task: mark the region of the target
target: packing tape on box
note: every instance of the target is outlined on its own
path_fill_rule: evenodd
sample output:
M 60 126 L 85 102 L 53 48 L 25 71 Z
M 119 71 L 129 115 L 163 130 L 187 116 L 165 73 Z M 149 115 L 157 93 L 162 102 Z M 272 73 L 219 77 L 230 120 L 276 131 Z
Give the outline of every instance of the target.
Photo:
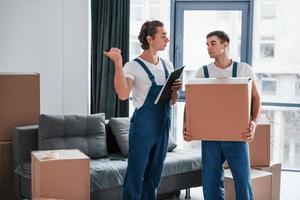
M 44 157 L 42 158 L 45 159 L 57 159 L 59 156 L 59 152 L 57 151 L 47 151 Z

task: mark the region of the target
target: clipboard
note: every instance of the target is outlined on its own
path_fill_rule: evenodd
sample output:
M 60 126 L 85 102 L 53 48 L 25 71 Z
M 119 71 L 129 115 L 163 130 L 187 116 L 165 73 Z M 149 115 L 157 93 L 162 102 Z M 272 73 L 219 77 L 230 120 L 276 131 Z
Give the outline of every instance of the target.
M 183 66 L 173 71 L 169 76 L 166 82 L 163 87 L 160 91 L 155 101 L 154 100 L 154 104 L 158 104 L 162 102 L 167 99 L 170 99 L 171 97 L 172 90 L 171 89 L 173 82 L 177 79 L 179 79 L 182 73 L 185 66 Z

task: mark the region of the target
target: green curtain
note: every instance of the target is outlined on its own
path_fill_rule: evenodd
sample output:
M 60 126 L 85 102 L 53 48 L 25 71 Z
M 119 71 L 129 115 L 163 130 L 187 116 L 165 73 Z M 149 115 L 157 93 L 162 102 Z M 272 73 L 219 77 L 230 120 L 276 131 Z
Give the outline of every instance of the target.
M 100 113 L 104 112 L 106 114 L 106 118 L 109 119 L 112 117 L 124 117 L 128 116 L 129 108 L 128 100 L 124 101 L 119 100 L 116 94 L 113 83 L 114 77 L 114 64 L 110 59 L 103 55 L 103 51 L 111 48 L 112 47 L 118 47 L 122 50 L 123 63 L 126 63 L 129 59 L 129 22 L 130 0 L 91 0 L 92 33 L 91 40 L 91 52 L 92 56 L 91 61 L 91 113 Z

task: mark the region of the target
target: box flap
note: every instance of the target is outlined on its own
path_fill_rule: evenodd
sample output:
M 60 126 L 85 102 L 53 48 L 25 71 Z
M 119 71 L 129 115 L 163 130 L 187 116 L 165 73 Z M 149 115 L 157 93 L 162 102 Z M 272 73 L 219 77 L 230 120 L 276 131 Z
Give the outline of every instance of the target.
M 268 176 L 272 175 L 272 173 L 261 170 L 255 169 L 251 169 L 251 179 L 254 179 L 266 176 Z M 228 169 L 224 170 L 224 177 L 231 178 L 233 178 L 232 174 L 230 170 L 231 169 Z
M 189 80 L 186 84 L 186 85 L 201 84 L 248 84 L 248 83 L 251 79 L 248 77 L 238 77 L 234 78 L 197 78 Z

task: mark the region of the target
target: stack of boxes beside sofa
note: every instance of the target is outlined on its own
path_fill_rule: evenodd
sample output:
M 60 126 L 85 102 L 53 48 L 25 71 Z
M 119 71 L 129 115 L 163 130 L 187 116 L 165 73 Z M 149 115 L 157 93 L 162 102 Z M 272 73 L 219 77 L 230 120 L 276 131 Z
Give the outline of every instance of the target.
M 39 74 L 35 73 L 0 73 L 0 198 L 2 199 L 9 200 L 13 199 L 13 183 L 12 150 L 11 133 L 14 127 L 19 125 L 32 124 L 37 123 L 40 110 L 40 97 L 39 78 Z
M 251 181 L 253 189 L 254 196 L 256 200 L 280 200 L 280 192 L 281 170 L 281 163 L 270 163 L 270 132 L 271 127 L 269 122 L 265 115 L 261 115 L 258 125 L 256 129 L 255 136 L 254 140 L 249 144 L 250 155 L 251 169 Z M 230 169 L 225 169 L 225 180 L 226 200 L 235 200 L 233 181 Z
M 245 77 L 241 78 L 215 79 L 197 79 L 189 81 L 186 85 L 186 123 L 187 131 L 191 133 L 193 139 L 204 140 L 229 141 L 243 141 L 241 133 L 247 131 L 251 117 L 251 103 L 252 81 Z M 251 168 L 251 178 L 255 200 L 280 200 L 280 188 L 281 164 L 270 164 L 270 137 L 271 129 L 270 124 L 265 116 L 261 114 L 256 130 L 254 140 L 249 144 Z M 225 169 L 225 190 L 226 200 L 235 200 L 233 179 L 229 169 Z M 225 168 L 229 168 L 225 161 Z

